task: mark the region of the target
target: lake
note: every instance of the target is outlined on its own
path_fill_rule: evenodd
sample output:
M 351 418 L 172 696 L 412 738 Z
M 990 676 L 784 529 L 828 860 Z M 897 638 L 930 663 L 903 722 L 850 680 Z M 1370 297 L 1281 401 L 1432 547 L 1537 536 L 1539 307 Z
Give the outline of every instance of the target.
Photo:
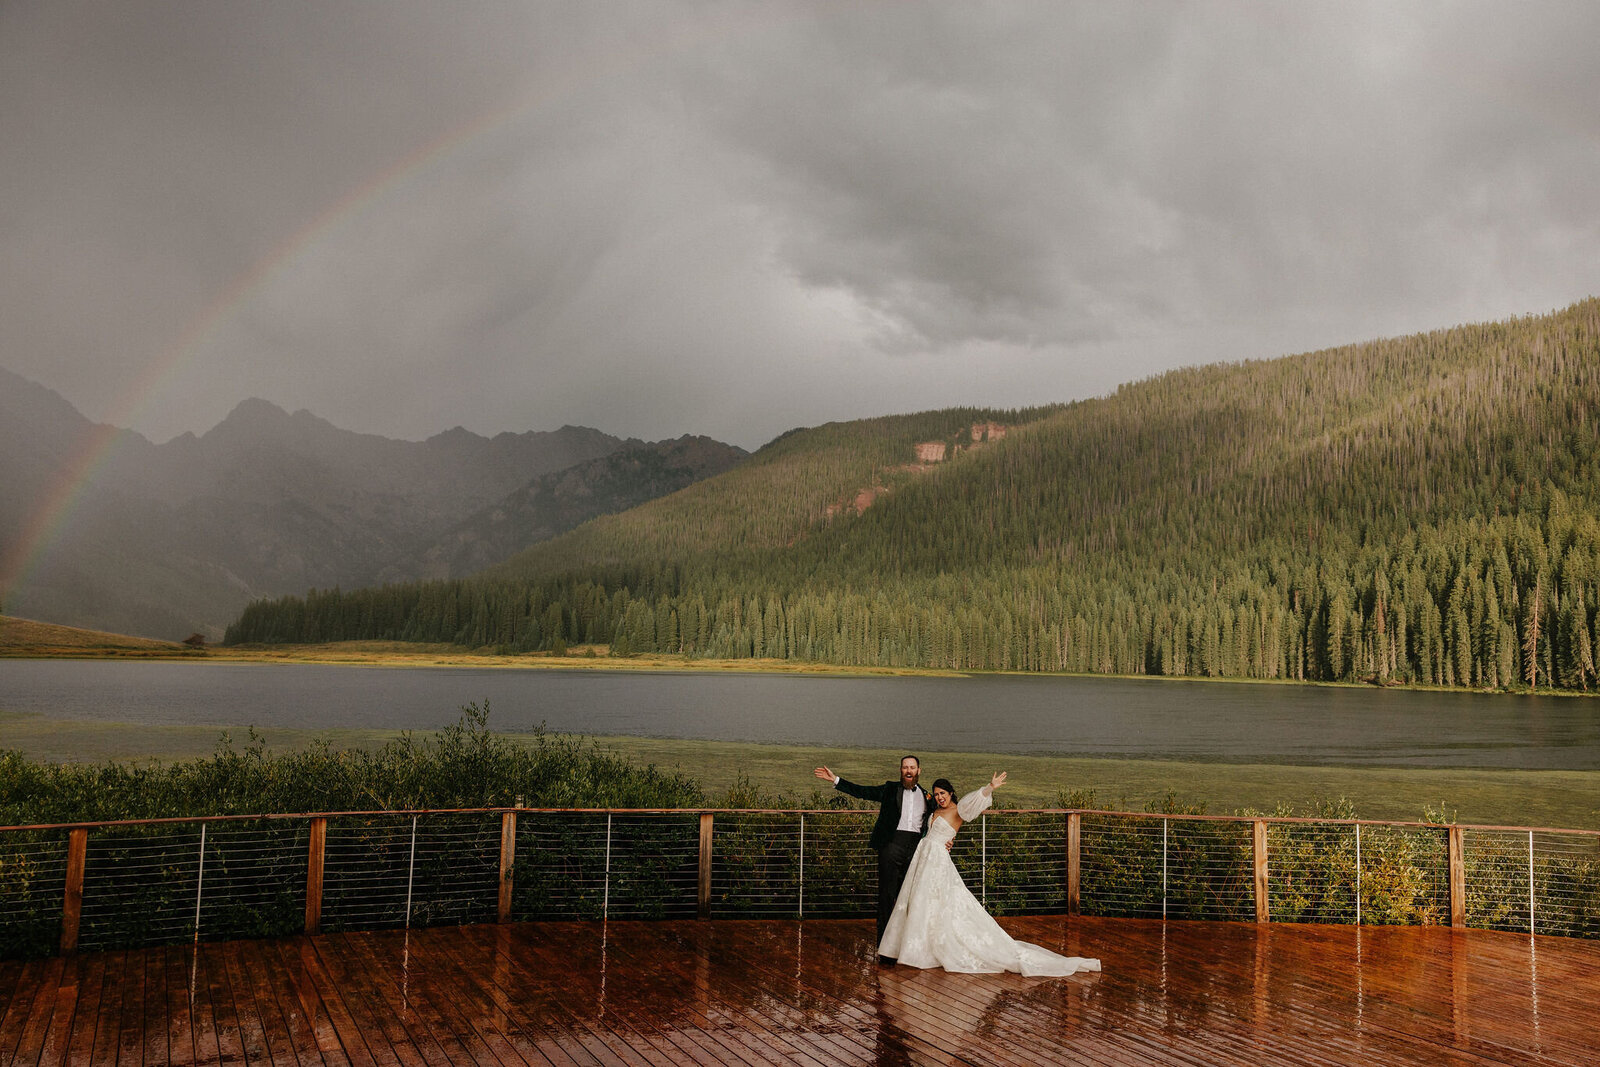
M 1600 768 L 1600 702 L 1594 699 L 1214 682 L 1041 676 L 863 677 L 784 674 L 339 666 L 335 665 L 0 659 L 0 711 L 32 713 L 58 719 L 141 724 L 211 725 L 240 733 L 244 727 L 435 729 L 454 722 L 465 702 L 490 702 L 492 729 L 524 733 L 541 724 L 556 732 L 859 747 L 1263 763 L 1584 770 Z

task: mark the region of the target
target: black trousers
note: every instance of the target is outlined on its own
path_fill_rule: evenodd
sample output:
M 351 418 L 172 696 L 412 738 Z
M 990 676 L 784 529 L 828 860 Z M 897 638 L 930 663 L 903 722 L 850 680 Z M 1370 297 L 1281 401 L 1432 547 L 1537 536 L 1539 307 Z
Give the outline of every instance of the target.
M 879 850 L 878 881 L 877 939 L 881 942 L 911 860 L 921 837 L 920 833 L 898 830 L 889 842 Z

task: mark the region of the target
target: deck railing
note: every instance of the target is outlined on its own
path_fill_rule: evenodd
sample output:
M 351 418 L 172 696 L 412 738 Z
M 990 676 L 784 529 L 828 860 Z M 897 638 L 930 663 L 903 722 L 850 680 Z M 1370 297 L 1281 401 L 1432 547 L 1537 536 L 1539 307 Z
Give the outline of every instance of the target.
M 498 808 L 494 809 L 313 813 L 0 827 L 0 958 L 200 940 L 512 920 L 692 917 L 839 917 L 871 914 L 876 866 L 866 845 L 873 813 L 856 810 L 625 810 Z M 1184 919 L 1386 924 L 1443 924 L 1588 937 L 1600 936 L 1600 832 L 1513 827 L 1044 809 L 990 811 L 961 832 L 951 855 L 971 887 L 996 914 L 1056 913 Z

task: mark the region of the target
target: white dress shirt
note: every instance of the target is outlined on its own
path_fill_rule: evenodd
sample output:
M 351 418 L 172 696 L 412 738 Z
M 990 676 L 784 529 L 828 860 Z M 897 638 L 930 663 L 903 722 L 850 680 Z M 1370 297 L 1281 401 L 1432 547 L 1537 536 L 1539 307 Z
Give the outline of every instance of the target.
M 920 833 L 926 808 L 926 800 L 918 787 L 907 789 L 902 786 L 900 819 L 896 830 Z
M 921 834 L 923 823 L 923 817 L 926 812 L 926 799 L 918 787 L 906 788 L 902 785 L 900 818 L 897 829 Z M 834 786 L 837 787 L 842 777 L 834 773 L 833 778 Z

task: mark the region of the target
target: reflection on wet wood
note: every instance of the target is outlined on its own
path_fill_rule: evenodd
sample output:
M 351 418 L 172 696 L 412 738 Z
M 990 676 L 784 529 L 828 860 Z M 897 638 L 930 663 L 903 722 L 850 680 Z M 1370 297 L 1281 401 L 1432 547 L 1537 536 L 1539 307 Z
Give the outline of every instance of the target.
M 1589 1064 L 1600 1060 L 1591 1002 L 1600 982 L 1600 943 L 1453 929 L 1230 924 L 1071 917 L 1005 919 L 1014 934 L 1072 955 L 1099 956 L 1105 972 L 1063 979 L 955 975 L 876 965 L 870 920 L 539 923 L 321 935 L 280 940 L 180 946 L 0 964 L 0 1065 L 119 1064 L 310 1064 L 394 1067 L 441 1065 L 631 1065 L 1056 1064 Z

